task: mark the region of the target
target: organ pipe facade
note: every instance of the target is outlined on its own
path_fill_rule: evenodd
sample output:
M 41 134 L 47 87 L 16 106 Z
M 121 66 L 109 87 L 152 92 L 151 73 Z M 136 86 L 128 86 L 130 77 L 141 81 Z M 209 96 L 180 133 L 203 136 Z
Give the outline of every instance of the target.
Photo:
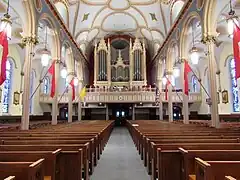
M 147 85 L 146 72 L 146 56 L 145 43 L 140 41 L 140 39 L 136 38 L 133 43 L 131 38 L 129 42 L 128 41 L 129 47 L 128 45 L 129 52 L 122 49 L 115 49 L 113 54 L 119 54 L 116 56 L 114 55 L 112 60 L 111 57 L 111 47 L 110 42 L 106 43 L 104 39 L 101 39 L 99 43 L 95 45 L 94 58 L 94 85 L 99 87 L 104 86 L 108 87 L 115 86 L 126 86 L 130 87 L 135 86 L 142 86 Z

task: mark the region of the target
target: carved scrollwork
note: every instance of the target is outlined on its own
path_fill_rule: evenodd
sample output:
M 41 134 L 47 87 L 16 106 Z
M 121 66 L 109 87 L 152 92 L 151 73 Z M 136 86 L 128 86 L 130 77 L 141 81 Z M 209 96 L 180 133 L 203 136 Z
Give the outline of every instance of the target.
M 205 37 L 204 35 L 201 41 L 203 44 L 208 44 L 212 43 L 216 44 L 216 37 L 212 35 L 206 35 Z
M 35 36 L 29 36 L 27 37 L 23 37 L 22 40 L 21 44 L 25 46 L 28 44 L 32 44 L 31 43 L 35 45 L 37 45 L 39 42 L 37 37 Z

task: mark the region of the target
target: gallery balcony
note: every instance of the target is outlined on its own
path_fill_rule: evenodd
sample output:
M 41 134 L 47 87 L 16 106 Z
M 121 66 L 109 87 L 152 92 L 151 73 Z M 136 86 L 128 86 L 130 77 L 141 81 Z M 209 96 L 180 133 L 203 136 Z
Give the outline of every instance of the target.
M 155 88 L 151 88 L 149 89 L 133 90 L 129 90 L 111 91 L 103 89 L 87 89 L 87 92 L 85 98 L 85 102 L 89 104 L 93 104 L 101 102 L 102 103 L 153 103 L 155 102 L 156 94 L 156 90 Z M 191 93 L 190 91 L 189 96 L 189 103 L 194 103 L 201 102 L 202 100 L 201 93 Z M 173 92 L 172 95 L 173 102 L 177 103 L 181 103 L 183 98 L 183 94 L 181 90 L 178 90 L 178 92 Z M 40 94 L 40 103 L 52 103 L 52 98 L 48 95 L 44 94 Z M 61 103 L 68 103 L 68 95 L 66 94 L 61 97 L 61 95 L 58 96 L 58 102 Z M 167 103 L 167 101 L 165 97 L 165 92 L 161 92 L 161 97 L 162 101 Z M 73 103 L 77 103 L 79 98 L 77 96 L 73 102 Z M 75 93 L 78 94 L 80 93 Z

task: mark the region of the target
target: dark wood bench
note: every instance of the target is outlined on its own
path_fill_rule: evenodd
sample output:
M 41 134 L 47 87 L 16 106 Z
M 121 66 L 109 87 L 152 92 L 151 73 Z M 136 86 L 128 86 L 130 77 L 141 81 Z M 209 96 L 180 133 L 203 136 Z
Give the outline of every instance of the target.
M 225 176 L 227 175 L 231 175 L 232 176 L 237 178 L 235 179 L 239 179 L 240 177 L 240 173 L 239 169 L 240 165 L 240 161 L 205 161 L 199 158 L 196 158 L 196 163 L 195 161 L 196 169 L 196 179 L 199 180 L 225 180 Z
M 59 179 L 59 176 L 61 176 L 60 171 L 60 159 L 61 161 L 59 154 L 60 156 L 61 149 L 57 149 L 56 151 L 0 151 L 0 161 L 3 162 L 33 162 L 41 158 L 44 158 L 44 176 L 50 176 L 51 178 L 51 180 L 55 180 Z
M 44 159 L 40 159 L 40 160 L 33 162 L 0 162 L 0 179 L 3 179 L 8 177 L 9 176 L 14 175 L 16 179 L 17 180 L 44 180 L 44 169 L 43 167 L 44 163 Z

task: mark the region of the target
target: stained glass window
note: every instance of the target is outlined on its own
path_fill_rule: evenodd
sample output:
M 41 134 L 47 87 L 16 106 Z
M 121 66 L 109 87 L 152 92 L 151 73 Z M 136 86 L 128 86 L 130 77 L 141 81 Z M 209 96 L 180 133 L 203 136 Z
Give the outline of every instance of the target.
M 229 64 L 230 75 L 231 81 L 232 98 L 233 111 L 235 112 L 239 112 L 240 110 L 239 103 L 238 90 L 237 85 L 236 74 L 235 63 L 234 59 L 230 59 Z
M 43 92 L 44 94 L 48 94 L 49 90 L 49 79 L 47 76 L 45 79 L 44 77 L 43 84 Z
M 34 81 L 34 71 L 31 71 L 30 80 L 30 95 L 31 97 L 33 93 Z M 34 95 L 31 100 L 30 98 L 29 106 L 29 110 L 30 114 L 32 114 L 33 108 L 32 107 Z
M 9 111 L 9 107 L 11 95 L 12 78 L 12 63 L 8 58 L 6 65 L 6 79 L 3 85 L 3 93 L 2 108 L 2 112 L 4 113 L 8 113 Z
M 192 84 L 193 92 L 197 92 L 197 84 L 198 82 L 196 77 L 194 75 L 192 79 Z

